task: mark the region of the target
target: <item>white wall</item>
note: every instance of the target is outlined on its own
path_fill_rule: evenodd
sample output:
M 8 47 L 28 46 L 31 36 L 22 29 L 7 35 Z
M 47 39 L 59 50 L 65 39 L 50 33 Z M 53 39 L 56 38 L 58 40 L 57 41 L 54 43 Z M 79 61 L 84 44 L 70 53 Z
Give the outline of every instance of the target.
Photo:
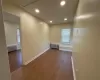
M 11 22 L 5 21 L 4 20 L 5 33 L 6 38 L 6 42 L 7 46 L 16 45 L 17 47 L 17 28 L 20 27 L 16 24 Z
M 58 24 L 54 25 L 51 25 L 50 28 L 49 39 L 50 37 L 50 43 L 54 43 L 55 45 L 55 43 L 58 44 L 59 44 L 59 49 L 61 50 L 68 51 L 72 51 L 72 44 L 73 30 L 73 23 L 69 23 L 65 24 L 60 24 L 56 25 Z M 62 29 L 71 29 L 70 41 L 71 42 L 66 44 L 61 42 L 61 33 Z
M 10 73 L 8 61 L 8 56 L 6 46 L 5 35 L 3 21 L 2 11 L 1 4 L 1 0 L 0 1 L 0 80 L 11 80 L 10 77 Z
M 79 1 L 79 5 L 78 7 L 76 19 L 75 18 L 74 30 L 73 47 L 73 55 L 76 73 L 76 80 L 100 80 L 100 0 L 81 0 Z
M 20 22 L 21 38 L 21 44 L 22 50 L 23 64 L 27 64 L 25 63 L 30 60 L 34 57 L 48 48 L 49 48 L 49 25 L 45 23 L 46 22 L 41 23 L 42 21 L 33 16 L 32 15 L 21 8 L 12 4 L 8 2 L 4 2 L 3 5 L 3 10 L 19 17 L 20 18 Z
M 72 41 L 73 32 L 72 34 L 73 30 L 73 24 L 71 23 L 67 23 L 69 24 L 65 24 L 51 25 L 50 28 L 50 35 L 49 33 L 50 38 L 50 42 L 53 43 L 61 43 L 61 30 L 64 29 L 71 29 L 71 37 L 70 35 L 71 41 L 69 42 L 73 42 Z

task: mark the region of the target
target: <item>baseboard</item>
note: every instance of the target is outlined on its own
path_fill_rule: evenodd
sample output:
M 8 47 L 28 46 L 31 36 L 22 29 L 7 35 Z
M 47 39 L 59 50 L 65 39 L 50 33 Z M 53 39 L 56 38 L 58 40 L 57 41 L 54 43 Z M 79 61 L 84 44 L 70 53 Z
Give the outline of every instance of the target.
M 57 43 L 52 43 L 51 41 L 51 44 L 54 44 L 59 45 L 59 50 L 63 51 L 67 51 L 72 52 L 72 48 L 71 44 L 67 44 Z
M 62 51 L 67 51 L 72 52 L 72 50 L 64 49 L 60 49 L 62 48 L 58 49 Z
M 76 80 L 76 77 L 74 64 L 73 57 L 71 55 L 72 66 L 73 72 L 73 76 L 74 80 Z
M 23 65 L 27 65 L 28 64 L 37 58 L 44 53 L 50 49 L 51 48 L 48 48 L 42 52 L 34 57 L 28 61 L 24 63 L 23 64 Z

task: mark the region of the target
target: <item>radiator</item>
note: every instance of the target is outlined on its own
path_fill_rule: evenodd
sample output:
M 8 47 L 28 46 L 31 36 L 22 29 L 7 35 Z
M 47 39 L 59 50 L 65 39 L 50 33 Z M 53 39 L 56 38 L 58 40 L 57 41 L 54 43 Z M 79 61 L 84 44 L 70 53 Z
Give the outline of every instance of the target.
M 14 51 L 17 50 L 17 45 L 15 44 L 13 45 L 11 45 L 7 46 L 8 52 Z
M 50 48 L 53 49 L 59 49 L 59 45 L 57 44 L 50 44 Z
M 72 53 L 72 45 L 70 44 L 71 45 L 61 44 L 59 46 L 59 50 L 66 51 L 71 51 Z

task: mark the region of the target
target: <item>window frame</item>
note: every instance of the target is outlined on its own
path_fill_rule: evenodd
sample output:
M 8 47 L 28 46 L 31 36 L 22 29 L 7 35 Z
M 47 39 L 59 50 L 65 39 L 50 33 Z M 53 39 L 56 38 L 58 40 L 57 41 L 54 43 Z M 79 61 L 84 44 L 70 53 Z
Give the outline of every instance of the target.
M 62 29 L 61 30 L 61 43 L 64 44 L 70 44 L 71 42 L 71 28 L 64 28 Z M 65 29 L 70 29 L 70 31 L 69 42 L 63 42 L 62 39 L 63 35 L 62 37 L 62 30 Z
M 21 29 L 17 28 L 17 43 L 20 43 L 21 41 L 20 34 L 20 30 Z

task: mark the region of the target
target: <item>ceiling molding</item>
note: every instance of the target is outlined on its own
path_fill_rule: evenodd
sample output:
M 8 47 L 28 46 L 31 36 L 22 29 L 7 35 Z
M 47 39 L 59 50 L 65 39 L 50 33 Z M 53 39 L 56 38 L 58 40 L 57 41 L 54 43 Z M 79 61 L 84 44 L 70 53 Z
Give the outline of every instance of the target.
M 28 3 L 22 7 L 26 7 L 39 1 L 40 0 L 34 0 L 36 1 L 31 1 L 33 2 Z
M 30 13 L 29 11 L 26 10 L 23 6 L 20 6 L 21 9 L 23 9 L 26 12 L 33 16 L 36 18 L 41 21 L 44 22 L 48 24 L 47 22 L 40 18 Z M 19 7 L 19 6 L 18 6 Z
M 68 22 L 64 23 L 66 22 L 62 23 L 54 24 L 48 24 L 51 25 L 56 25 L 67 24 L 73 24 L 74 21 L 70 21 Z
M 48 22 L 51 20 L 54 22 L 52 24 L 63 24 L 67 22 L 67 23 L 72 22 L 73 22 L 74 17 L 76 14 L 77 7 L 78 3 L 79 0 L 67 0 L 67 4 L 63 7 L 61 7 L 59 3 L 60 3 L 60 0 L 16 0 L 18 1 L 14 0 L 11 0 L 14 5 L 16 4 L 18 7 L 22 8 L 22 9 L 30 14 L 35 17 L 44 22 L 46 22 L 46 23 L 51 25 L 51 23 Z M 40 10 L 40 12 L 38 15 L 35 11 L 36 8 Z M 64 21 L 64 17 L 65 18 L 69 19 L 66 21 Z M 7 1 L 9 0 L 5 0 L 3 1 Z

